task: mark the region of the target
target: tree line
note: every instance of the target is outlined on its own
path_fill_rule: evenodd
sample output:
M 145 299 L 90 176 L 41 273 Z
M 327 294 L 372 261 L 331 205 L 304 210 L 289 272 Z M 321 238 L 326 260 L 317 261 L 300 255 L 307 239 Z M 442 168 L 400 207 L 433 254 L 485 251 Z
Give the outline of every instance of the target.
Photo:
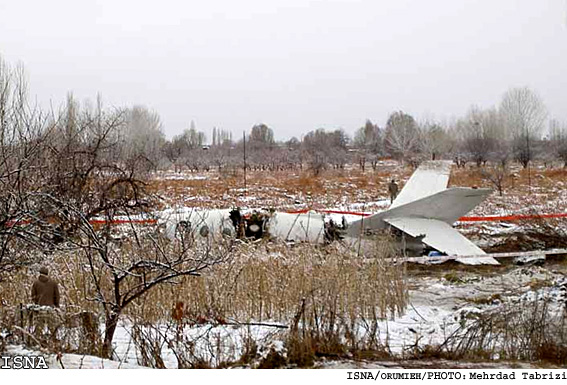
M 246 133 L 246 139 L 239 135 L 235 140 L 232 132 L 214 126 L 210 138 L 193 123 L 179 134 L 170 139 L 166 138 L 159 114 L 143 106 L 124 108 L 104 108 L 101 97 L 92 102 L 79 103 L 70 93 L 59 111 L 43 111 L 37 106 L 28 106 L 26 77 L 22 68 L 14 69 L 2 61 L 2 74 L 0 94 L 0 118 L 3 123 L 3 141 L 15 141 L 21 133 L 6 134 L 6 122 L 15 120 L 20 130 L 27 125 L 27 140 L 54 140 L 51 148 L 73 158 L 68 162 L 77 162 L 76 157 L 86 158 L 82 146 L 90 146 L 104 133 L 104 144 L 102 149 L 97 148 L 97 159 L 134 167 L 140 172 L 152 172 L 166 170 L 199 172 L 213 169 L 222 170 L 247 168 L 259 170 L 308 169 L 317 174 L 327 168 L 342 168 L 347 164 L 357 164 L 363 171 L 368 167 L 376 168 L 380 159 L 388 157 L 404 163 L 416 164 L 426 159 L 453 159 L 460 166 L 471 163 L 481 166 L 489 162 L 505 165 L 511 161 L 517 161 L 526 167 L 535 159 L 548 163 L 560 160 L 567 167 L 567 122 L 549 118 L 544 102 L 535 91 L 527 87 L 510 89 L 503 96 L 498 105 L 487 108 L 472 106 L 464 116 L 447 121 L 428 119 L 418 120 L 402 110 L 391 112 L 384 127 L 367 120 L 351 137 L 342 129 L 318 128 L 305 134 L 299 139 L 295 137 L 284 141 L 276 141 L 274 129 L 263 123 L 252 126 Z
M 534 90 L 525 87 L 509 89 L 503 96 L 499 105 L 487 108 L 472 106 L 464 116 L 444 122 L 427 119 L 419 121 L 402 110 L 391 113 L 385 125 L 381 127 L 369 120 L 357 130 L 352 138 L 342 129 L 328 130 L 322 127 L 309 132 L 299 139 L 295 137 L 284 141 L 276 141 L 273 129 L 264 123 L 255 125 L 246 133 L 246 139 L 233 140 L 232 132 L 213 128 L 211 142 L 207 141 L 206 133 L 197 130 L 193 121 L 190 127 L 170 140 L 166 139 L 156 114 L 139 107 L 130 110 L 131 115 L 138 118 L 128 123 L 128 134 L 125 145 L 147 159 L 154 170 L 163 169 L 186 170 L 196 172 L 209 170 L 215 167 L 219 170 L 244 167 L 244 153 L 246 149 L 246 167 L 261 170 L 308 169 L 317 174 L 327 168 L 342 168 L 347 164 L 357 164 L 363 171 L 369 166 L 376 170 L 379 160 L 388 157 L 404 163 L 415 164 L 427 159 L 453 159 L 459 167 L 471 163 L 482 166 L 489 162 L 504 166 L 513 160 L 526 167 L 534 160 L 540 160 L 547 164 L 559 161 L 567 167 L 567 123 L 549 118 L 544 102 Z

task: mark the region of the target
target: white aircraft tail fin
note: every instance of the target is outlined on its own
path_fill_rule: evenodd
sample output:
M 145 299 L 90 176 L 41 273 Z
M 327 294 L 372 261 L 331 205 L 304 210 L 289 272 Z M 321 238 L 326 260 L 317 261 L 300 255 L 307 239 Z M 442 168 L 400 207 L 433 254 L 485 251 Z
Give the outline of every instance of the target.
M 451 166 L 451 161 L 442 160 L 438 161 L 424 161 L 412 175 L 390 207 L 392 208 L 398 207 L 445 190 L 448 184 Z

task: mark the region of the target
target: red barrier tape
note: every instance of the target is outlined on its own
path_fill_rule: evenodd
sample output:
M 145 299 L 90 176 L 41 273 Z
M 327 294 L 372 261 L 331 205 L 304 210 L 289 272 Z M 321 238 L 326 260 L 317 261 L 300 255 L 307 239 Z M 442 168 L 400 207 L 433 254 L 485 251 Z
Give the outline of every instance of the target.
M 110 221 L 110 225 L 131 224 L 139 224 L 144 225 L 157 223 L 157 220 L 153 219 L 136 219 L 132 220 L 114 220 Z M 28 220 L 21 220 L 19 221 L 9 221 L 6 223 L 6 227 L 12 227 L 16 225 L 27 225 L 32 222 Z M 88 222 L 92 225 L 103 225 L 108 222 L 105 220 L 91 220 Z M 49 220 L 48 222 L 53 224 L 58 223 L 53 220 Z
M 462 217 L 457 221 L 464 222 L 485 222 L 512 221 L 559 218 L 567 218 L 567 213 L 558 213 L 554 214 L 526 215 L 493 216 L 478 216 Z M 114 220 L 110 222 L 111 225 L 131 224 L 146 225 L 158 223 L 156 219 L 135 219 L 133 220 Z M 313 210 L 317 212 L 328 214 L 353 215 L 367 217 L 373 215 L 373 214 L 348 211 L 326 210 Z M 28 220 L 23 220 L 21 221 L 10 221 L 6 223 L 7 228 L 16 225 L 25 225 L 32 222 Z M 312 210 L 304 209 L 303 210 L 287 211 L 288 214 L 305 214 Z M 108 223 L 106 220 L 92 220 L 88 222 L 93 225 L 103 225 Z
M 529 215 L 521 215 L 499 216 L 488 216 L 482 217 L 478 216 L 464 217 L 459 218 L 459 221 L 464 222 L 471 222 L 494 221 L 510 221 L 527 220 L 542 219 L 559 218 L 563 218 L 567 217 L 567 213 L 558 213 L 556 214 L 551 214 Z
M 497 221 L 510 221 L 529 220 L 540 219 L 563 218 L 567 218 L 567 213 L 557 213 L 555 214 L 525 215 L 494 216 L 478 216 L 462 217 L 457 221 L 464 222 L 474 222 Z M 374 214 L 355 212 L 347 211 L 325 210 L 313 210 L 315 211 L 328 214 L 354 215 L 368 217 Z M 304 210 L 290 211 L 286 213 L 295 214 L 305 214 L 311 210 L 305 209 Z
M 136 219 L 134 220 L 113 220 L 109 223 L 113 225 L 126 224 L 153 224 L 157 223 L 157 220 L 153 219 Z M 90 220 L 89 223 L 95 225 L 102 225 L 107 223 L 107 221 L 105 220 Z

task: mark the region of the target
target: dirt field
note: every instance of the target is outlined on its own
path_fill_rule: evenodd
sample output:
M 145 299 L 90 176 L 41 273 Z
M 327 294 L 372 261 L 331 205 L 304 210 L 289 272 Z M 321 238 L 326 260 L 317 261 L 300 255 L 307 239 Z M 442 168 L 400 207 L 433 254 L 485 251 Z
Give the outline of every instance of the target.
M 374 172 L 369 166 L 363 173 L 356 165 L 350 165 L 341 170 L 329 169 L 315 177 L 308 171 L 247 171 L 247 190 L 244 189 L 244 178 L 242 170 L 220 173 L 215 170 L 204 173 L 160 173 L 151 184 L 152 189 L 161 196 L 164 205 L 187 205 L 203 208 L 228 208 L 236 206 L 246 208 L 273 208 L 277 210 L 289 210 L 309 208 L 343 208 L 371 212 L 384 207 L 388 198 L 387 185 L 392 178 L 397 180 L 401 188 L 414 170 L 410 166 L 403 167 L 396 161 L 381 161 Z M 496 192 L 485 202 L 474 210 L 470 215 L 501 215 L 505 213 L 524 213 L 550 211 L 561 212 L 567 210 L 567 196 L 564 191 L 567 180 L 567 168 L 545 168 L 540 164 L 535 165 L 528 171 L 514 164 L 510 168 L 504 183 L 504 193 L 501 198 Z M 480 187 L 494 188 L 477 167 L 468 165 L 465 169 L 453 167 L 449 186 Z

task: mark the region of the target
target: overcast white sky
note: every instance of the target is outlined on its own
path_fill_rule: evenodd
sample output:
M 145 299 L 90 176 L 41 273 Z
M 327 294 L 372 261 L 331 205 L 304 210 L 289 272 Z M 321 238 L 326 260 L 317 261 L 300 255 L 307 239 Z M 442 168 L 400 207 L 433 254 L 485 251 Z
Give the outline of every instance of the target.
M 264 122 L 273 128 L 278 139 L 298 136 L 316 128 L 344 128 L 350 135 L 368 118 L 383 126 L 390 112 L 401 109 L 419 118 L 430 117 L 441 119 L 464 114 L 472 104 L 487 107 L 498 103 L 503 93 L 510 87 L 527 86 L 539 91 L 552 116 L 567 121 L 567 5 L 565 0 L 273 0 L 144 1 L 114 0 L 109 1 L 67 0 L 0 0 L 0 53 L 11 65 L 22 61 L 29 75 L 32 92 L 42 104 L 60 105 L 69 90 L 80 100 L 94 99 L 99 91 L 107 105 L 122 106 L 141 104 L 159 112 L 168 137 L 179 133 L 193 121 L 210 139 L 213 126 L 233 131 L 237 135 L 254 124 Z

